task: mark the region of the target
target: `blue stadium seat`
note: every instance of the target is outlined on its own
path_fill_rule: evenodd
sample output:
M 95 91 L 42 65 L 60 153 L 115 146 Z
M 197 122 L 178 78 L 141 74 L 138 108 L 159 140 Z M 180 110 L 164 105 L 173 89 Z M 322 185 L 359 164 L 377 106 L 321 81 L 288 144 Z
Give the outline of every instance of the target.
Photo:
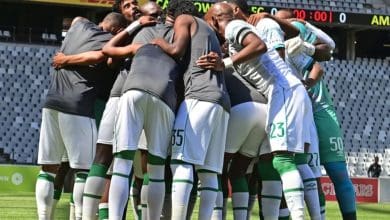
M 323 65 L 327 73 L 333 74 L 325 74 L 324 78 L 330 91 L 330 95 L 333 96 L 336 109 L 344 133 L 345 141 L 345 149 L 348 154 L 348 164 L 351 174 L 359 176 L 366 176 L 368 166 L 372 161 L 366 161 L 361 165 L 356 164 L 357 161 L 364 161 L 365 157 L 371 160 L 373 153 L 383 153 L 390 163 L 390 151 L 385 151 L 390 145 L 390 127 L 389 129 L 390 119 L 389 115 L 390 109 L 390 90 L 389 85 L 390 71 L 389 60 L 362 58 L 357 58 L 353 61 L 339 60 L 334 60 Z M 386 173 L 390 173 L 390 167 L 383 167 Z

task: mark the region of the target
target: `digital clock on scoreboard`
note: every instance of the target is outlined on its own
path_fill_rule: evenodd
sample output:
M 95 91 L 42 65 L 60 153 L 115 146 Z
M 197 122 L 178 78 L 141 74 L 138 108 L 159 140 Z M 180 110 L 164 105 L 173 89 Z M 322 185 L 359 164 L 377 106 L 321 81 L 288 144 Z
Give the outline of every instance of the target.
M 342 12 L 325 11 L 319 10 L 315 10 L 297 9 L 293 9 L 293 12 L 296 18 L 304 20 L 310 20 L 315 22 L 328 23 L 342 23 L 340 24 L 346 23 L 347 19 L 347 14 Z
M 348 22 L 348 13 L 342 12 L 327 11 L 321 10 L 298 9 L 297 9 L 291 9 L 295 17 L 299 19 L 317 22 L 320 23 L 328 23 L 343 24 Z M 268 12 L 272 14 L 275 14 L 279 9 L 280 8 L 273 7 L 251 6 L 251 12 L 253 13 L 264 12 Z

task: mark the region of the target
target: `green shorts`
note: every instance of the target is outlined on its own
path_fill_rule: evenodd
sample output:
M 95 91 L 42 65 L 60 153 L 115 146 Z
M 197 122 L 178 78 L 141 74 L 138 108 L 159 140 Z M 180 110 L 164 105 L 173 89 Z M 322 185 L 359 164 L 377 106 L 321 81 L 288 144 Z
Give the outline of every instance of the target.
M 105 108 L 106 102 L 100 99 L 96 99 L 94 107 L 94 111 L 96 124 L 97 128 L 99 127 L 102 116 Z
M 342 133 L 340 127 L 335 110 L 332 108 L 327 108 L 314 113 L 314 118 L 318 134 L 319 141 L 320 161 L 321 164 L 332 162 L 345 161 L 344 145 L 343 140 Z

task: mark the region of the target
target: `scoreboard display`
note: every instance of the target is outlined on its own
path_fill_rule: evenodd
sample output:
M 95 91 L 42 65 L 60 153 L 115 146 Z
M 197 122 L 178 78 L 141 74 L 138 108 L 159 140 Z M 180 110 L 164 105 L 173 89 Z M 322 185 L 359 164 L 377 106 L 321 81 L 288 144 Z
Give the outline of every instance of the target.
M 390 15 L 370 14 L 362 14 L 346 12 L 338 11 L 312 10 L 308 9 L 296 8 L 289 8 L 293 11 L 295 17 L 301 19 L 318 23 L 330 24 L 341 25 L 351 25 L 368 26 L 390 28 Z M 251 13 L 267 12 L 271 14 L 275 14 L 278 10 L 283 8 L 273 7 L 266 7 L 259 5 L 250 5 L 250 9 Z M 203 14 L 206 13 L 213 3 L 214 2 L 194 1 L 194 5 L 197 7 L 199 12 Z M 164 8 L 168 6 L 169 0 L 156 0 L 157 3 Z

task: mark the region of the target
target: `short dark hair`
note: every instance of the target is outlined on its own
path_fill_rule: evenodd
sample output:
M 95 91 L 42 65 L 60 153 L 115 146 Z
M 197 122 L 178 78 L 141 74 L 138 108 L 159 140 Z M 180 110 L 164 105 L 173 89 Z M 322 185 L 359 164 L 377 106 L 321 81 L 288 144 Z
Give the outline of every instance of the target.
M 111 26 L 119 28 L 125 28 L 127 25 L 127 21 L 124 16 L 120 13 L 114 12 L 109 12 L 111 13 L 107 14 L 103 20 L 104 22 L 108 22 Z
M 250 9 L 248 3 L 247 5 L 247 1 L 241 0 L 224 0 L 222 1 L 222 0 L 218 2 L 224 2 L 236 4 L 240 9 L 241 11 L 247 15 L 251 14 L 250 13 Z
M 175 18 L 180 15 L 185 14 L 187 14 L 195 16 L 200 17 L 200 15 L 196 7 L 191 0 L 170 0 L 166 10 L 167 14 L 174 17 Z

